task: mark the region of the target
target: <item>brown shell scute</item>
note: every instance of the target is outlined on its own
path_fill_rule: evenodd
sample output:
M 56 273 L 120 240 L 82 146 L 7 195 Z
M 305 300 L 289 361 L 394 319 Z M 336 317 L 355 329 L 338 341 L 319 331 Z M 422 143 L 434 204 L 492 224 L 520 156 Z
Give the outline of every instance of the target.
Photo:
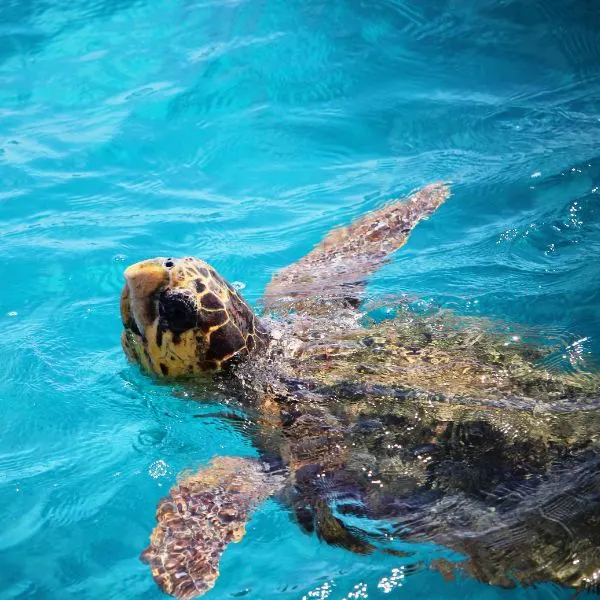
M 210 269 L 209 278 L 206 282 L 206 291 L 197 295 L 200 308 L 199 317 L 199 326 L 206 334 L 207 350 L 205 356 L 206 361 L 217 361 L 220 368 L 225 368 L 230 360 L 235 357 L 246 356 L 258 346 L 266 341 L 265 331 L 257 331 L 256 324 L 258 320 L 250 307 L 239 295 L 235 289 L 218 275 L 214 270 Z
M 227 312 L 224 307 L 222 310 L 214 310 L 209 312 L 207 311 L 203 312 L 203 317 L 202 322 L 200 328 L 204 333 L 208 333 L 212 329 L 214 329 L 223 325 L 228 322 L 229 316 Z
M 209 292 L 201 296 L 200 300 L 202 309 L 211 310 L 221 310 L 225 308 L 222 301 L 218 297 L 217 295 L 211 292 Z
M 210 334 L 209 348 L 206 354 L 207 360 L 221 360 L 227 356 L 238 352 L 246 347 L 246 341 L 237 327 L 229 321 Z
M 241 331 L 251 331 L 253 328 L 253 324 L 254 314 L 248 308 L 247 304 L 241 299 L 237 293 L 235 293 L 230 295 L 230 302 L 229 311 L 232 320 Z

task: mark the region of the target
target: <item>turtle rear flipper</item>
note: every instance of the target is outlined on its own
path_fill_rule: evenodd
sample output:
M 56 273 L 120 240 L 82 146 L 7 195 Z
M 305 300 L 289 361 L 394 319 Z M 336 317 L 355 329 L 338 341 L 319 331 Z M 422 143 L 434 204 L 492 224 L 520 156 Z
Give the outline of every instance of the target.
M 264 465 L 257 459 L 233 457 L 219 457 L 214 459 L 208 467 L 184 478 L 170 490 L 169 496 L 161 500 L 156 511 L 157 524 L 152 533 L 149 545 L 141 555 L 141 559 L 150 565 L 154 580 L 164 592 L 181 599 L 193 598 L 204 594 L 213 587 L 219 574 L 219 561 L 228 543 L 240 541 L 245 533 L 245 526 L 255 508 L 278 489 L 282 482 L 280 477 L 266 471 Z
M 315 527 L 318 537 L 329 545 L 341 547 L 356 553 L 365 555 L 373 552 L 377 549 L 372 544 L 355 532 L 335 516 L 328 503 L 324 500 L 317 501 L 314 507 Z
M 383 265 L 387 257 L 401 247 L 419 221 L 436 210 L 451 195 L 448 186 L 437 183 L 422 188 L 404 201 L 391 203 L 378 210 L 369 213 L 348 226 L 334 230 L 309 254 L 276 274 L 266 289 L 264 303 L 266 308 L 294 308 L 306 311 L 311 301 L 322 298 L 342 301 L 345 305 L 354 306 L 359 302 L 365 279 Z

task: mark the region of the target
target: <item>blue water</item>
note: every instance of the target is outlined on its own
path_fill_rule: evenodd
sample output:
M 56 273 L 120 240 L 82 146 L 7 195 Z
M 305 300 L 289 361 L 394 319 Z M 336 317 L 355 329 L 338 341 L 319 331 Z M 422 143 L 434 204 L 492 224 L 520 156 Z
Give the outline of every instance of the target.
M 256 303 L 272 273 L 305 253 L 331 228 L 430 181 L 453 181 L 453 198 L 419 228 L 394 261 L 372 279 L 368 294 L 376 299 L 406 293 L 429 304 L 533 326 L 565 348 L 577 341 L 577 359 L 590 363 L 600 355 L 600 38 L 594 1 L 428 0 L 51 0 L 3 0 L 0 10 L 0 366 L 0 598 L 160 598 L 146 566 L 137 561 L 153 526 L 155 505 L 183 469 L 198 467 L 216 454 L 255 454 L 248 441 L 228 423 L 194 417 L 204 409 L 151 382 L 126 362 L 120 350 L 118 300 L 125 265 L 155 255 L 195 255 L 212 263 L 227 279 L 244 284 L 245 297 Z M 301 533 L 282 506 L 271 500 L 258 511 L 243 541 L 226 551 L 218 584 L 206 598 L 365 598 L 570 598 L 570 593 L 552 586 L 501 591 L 461 578 L 451 583 L 426 568 L 408 574 L 388 596 L 377 584 L 404 563 L 397 556 L 356 556 Z

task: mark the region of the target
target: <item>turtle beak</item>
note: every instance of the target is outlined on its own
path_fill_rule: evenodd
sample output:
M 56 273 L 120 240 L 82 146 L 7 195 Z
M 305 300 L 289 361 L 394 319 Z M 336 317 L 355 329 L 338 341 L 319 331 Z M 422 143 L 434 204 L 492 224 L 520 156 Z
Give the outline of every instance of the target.
M 139 330 L 143 334 L 147 326 L 151 324 L 156 317 L 153 295 L 170 282 L 169 271 L 164 265 L 164 258 L 157 258 L 137 263 L 127 268 L 124 273 L 128 295 L 131 314 Z

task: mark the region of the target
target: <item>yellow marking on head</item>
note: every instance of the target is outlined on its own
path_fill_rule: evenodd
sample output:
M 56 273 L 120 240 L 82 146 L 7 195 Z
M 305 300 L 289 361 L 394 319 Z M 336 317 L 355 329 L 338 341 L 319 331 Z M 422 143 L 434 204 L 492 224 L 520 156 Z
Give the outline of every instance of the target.
M 129 289 L 127 285 L 124 285 L 121 295 L 120 302 L 120 309 L 123 325 L 127 327 L 131 319 L 131 310 L 129 294 Z
M 146 342 L 148 354 L 152 362 L 151 371 L 160 376 L 176 377 L 201 373 L 203 369 L 199 366 L 199 346 L 203 342 L 198 342 L 196 338 L 203 338 L 205 348 L 208 344 L 208 339 L 197 329 L 191 329 L 178 335 L 176 344 L 173 333 L 168 330 L 163 333 L 163 343 L 159 347 L 156 342 L 156 331 L 159 321 L 155 321 L 147 330 L 148 334 Z M 166 374 L 163 367 L 167 369 Z
M 139 296 L 143 295 L 148 296 L 158 289 L 160 286 L 169 281 L 169 272 L 157 258 L 150 260 L 139 262 L 127 268 L 124 273 L 126 279 L 132 295 Z
M 220 329 L 225 325 L 230 322 L 230 321 L 229 317 L 228 319 L 224 321 L 225 322 L 213 326 L 208 329 L 207 333 L 207 337 L 209 337 L 211 333 L 212 333 Z
M 138 362 L 143 370 L 149 373 L 153 372 L 152 366 L 144 349 L 144 345 L 141 337 L 129 330 L 122 332 L 121 340 L 122 346 L 127 358 L 133 362 Z
M 144 332 L 153 319 L 150 309 L 149 297 L 163 287 L 169 283 L 169 271 L 164 267 L 162 259 L 153 259 L 134 264 L 127 268 L 124 274 L 127 282 L 126 287 L 128 291 L 122 293 L 122 311 L 124 306 L 131 313 L 140 332 Z

